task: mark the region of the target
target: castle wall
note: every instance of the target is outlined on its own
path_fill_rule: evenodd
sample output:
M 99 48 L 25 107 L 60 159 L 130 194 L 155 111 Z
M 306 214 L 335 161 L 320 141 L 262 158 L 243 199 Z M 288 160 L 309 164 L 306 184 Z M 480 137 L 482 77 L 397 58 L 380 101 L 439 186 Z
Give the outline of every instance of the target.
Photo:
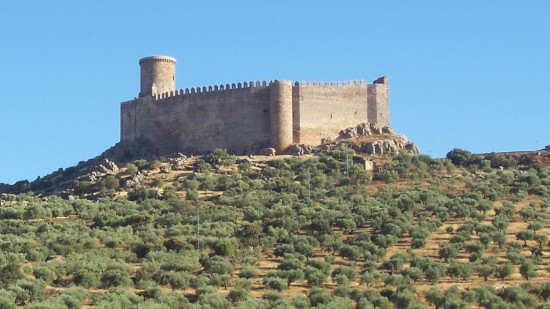
M 382 77 L 369 84 L 361 81 L 338 83 L 295 83 L 293 87 L 289 81 L 262 82 L 214 86 L 174 91 L 157 95 L 141 97 L 121 104 L 121 141 L 133 141 L 139 139 L 148 143 L 159 154 L 166 154 L 176 152 L 205 152 L 218 148 L 225 148 L 236 153 L 245 153 L 267 147 L 274 147 L 280 154 L 293 143 L 302 143 L 312 145 L 320 145 L 323 138 L 336 138 L 341 130 L 367 121 L 381 127 L 389 125 L 388 85 L 388 77 Z
M 294 97 L 296 101 L 294 103 L 294 121 L 293 125 L 295 133 L 295 137 L 294 142 L 315 145 L 320 144 L 322 138 L 334 138 L 338 137 L 339 131 L 348 127 L 356 125 L 363 122 L 367 122 L 368 116 L 368 85 L 363 82 L 351 82 L 347 83 L 303 83 L 294 87 Z
M 269 86 L 264 82 L 255 84 L 251 82 L 238 85 L 191 89 L 182 90 L 154 97 L 150 96 L 122 103 L 121 108 L 121 141 L 131 141 L 137 138 L 141 138 L 153 145 L 158 153 L 185 152 L 204 152 L 217 148 L 226 148 L 237 153 L 244 153 L 254 148 L 268 147 L 270 143 L 270 97 Z

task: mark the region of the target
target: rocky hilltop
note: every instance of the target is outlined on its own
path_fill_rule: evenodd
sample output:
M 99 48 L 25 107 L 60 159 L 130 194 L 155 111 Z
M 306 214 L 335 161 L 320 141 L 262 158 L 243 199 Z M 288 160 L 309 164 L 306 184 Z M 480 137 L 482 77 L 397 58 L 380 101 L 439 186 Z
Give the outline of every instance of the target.
M 160 158 L 145 141 L 139 139 L 129 142 L 120 142 L 96 157 L 79 163 L 75 166 L 59 170 L 31 182 L 21 181 L 13 185 L 0 184 L 0 192 L 9 193 L 19 193 L 31 190 L 39 194 L 59 194 L 64 197 L 68 197 L 74 194 L 74 181 L 94 183 L 103 179 L 108 175 L 116 174 L 120 168 L 137 159 L 154 160 Z M 289 147 L 285 154 L 299 156 L 325 152 L 335 149 L 342 149 L 346 148 L 353 149 L 356 155 L 374 160 L 403 152 L 413 154 L 420 153 L 415 143 L 411 142 L 403 135 L 399 135 L 389 126 L 379 126 L 368 123 L 362 123 L 356 126 L 347 128 L 339 132 L 339 137 L 335 139 L 324 139 L 321 145 L 294 144 Z M 252 151 L 243 157 L 269 157 L 278 155 L 274 148 L 264 148 Z M 177 165 L 187 158 L 191 158 L 201 154 L 187 153 L 176 153 L 162 157 Z M 131 179 L 125 179 L 123 184 L 132 185 L 138 184 L 144 176 L 136 173 Z

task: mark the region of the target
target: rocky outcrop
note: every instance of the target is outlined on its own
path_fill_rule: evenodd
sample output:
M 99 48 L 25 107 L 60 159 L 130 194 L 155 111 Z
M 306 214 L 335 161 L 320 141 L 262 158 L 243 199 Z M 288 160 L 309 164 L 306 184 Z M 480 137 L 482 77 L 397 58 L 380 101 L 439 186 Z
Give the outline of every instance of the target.
M 406 137 L 402 135 L 398 135 L 391 127 L 387 126 L 381 127 L 374 124 L 366 123 L 362 123 L 354 127 L 350 127 L 340 131 L 338 141 L 336 141 L 336 145 L 342 146 L 344 142 L 343 140 L 355 139 L 353 142 L 345 141 L 345 144 L 359 153 L 366 155 L 385 155 L 400 152 L 405 152 L 413 154 L 419 153 L 418 149 L 415 143 L 408 141 Z M 368 138 L 368 141 L 361 141 L 361 137 Z M 324 146 L 328 146 L 327 142 Z
M 355 127 L 349 127 L 339 132 L 339 138 L 342 139 L 346 139 L 353 138 L 357 137 L 357 128 Z
M 130 142 L 122 142 L 118 143 L 95 158 L 80 162 L 75 166 L 64 169 L 60 169 L 36 180 L 32 183 L 33 189 L 41 194 L 61 194 L 68 199 L 71 194 L 75 180 L 81 181 L 96 182 L 102 180 L 108 175 L 112 175 L 118 173 L 121 167 L 127 163 L 137 159 L 151 160 L 159 156 L 150 143 L 141 139 L 136 139 Z M 417 146 L 402 135 L 398 135 L 391 127 L 387 126 L 382 127 L 378 125 L 369 123 L 362 123 L 355 126 L 346 128 L 341 131 L 338 138 L 329 137 L 322 139 L 321 144 L 313 146 L 302 144 L 293 144 L 284 153 L 299 156 L 319 152 L 324 152 L 343 147 L 353 148 L 359 155 L 387 155 L 398 152 L 419 153 Z M 168 173 L 179 170 L 189 169 L 187 154 L 175 153 L 167 156 L 169 167 L 162 167 L 161 173 Z M 274 148 L 269 147 L 264 143 L 253 146 L 249 152 L 250 155 L 274 156 L 277 154 Z M 147 174 L 146 169 L 124 181 L 123 186 L 128 188 L 138 186 Z M 25 192 L 17 184 L 9 185 L 0 183 L 0 193 L 12 193 Z
M 387 126 L 381 127 L 375 124 L 366 123 L 362 123 L 353 127 L 349 127 L 339 132 L 339 139 L 346 139 L 355 138 L 361 136 L 367 136 L 388 134 L 391 135 L 398 135 L 391 127 Z
M 168 159 L 172 170 L 181 170 L 185 165 L 185 161 L 186 163 L 187 156 L 181 153 L 177 153 L 177 154 L 172 157 L 171 157 Z
M 92 168 L 92 172 L 96 172 L 105 174 L 106 173 L 116 173 L 119 169 L 119 168 L 116 163 L 112 161 L 107 158 L 103 158 L 100 163 Z
M 269 148 L 265 148 L 258 150 L 257 155 L 268 156 L 275 156 L 276 152 L 275 148 L 267 147 Z
M 290 155 L 301 156 L 306 154 L 310 154 L 314 152 L 314 148 L 308 145 L 302 144 L 292 144 L 286 151 L 286 153 Z
M 417 146 L 403 135 L 398 135 L 391 127 L 387 126 L 381 127 L 377 125 L 368 123 L 362 123 L 357 126 L 349 127 L 339 132 L 339 137 L 335 140 L 328 138 L 323 138 L 320 145 L 316 147 L 303 144 L 296 144 L 292 145 L 286 150 L 286 154 L 299 156 L 316 152 L 324 152 L 339 148 L 345 147 L 353 149 L 356 153 L 364 155 L 376 155 L 381 156 L 401 152 L 405 152 L 415 154 L 419 153 Z
M 131 177 L 131 178 L 126 180 L 124 184 L 124 187 L 127 188 L 131 188 L 135 187 L 141 183 L 145 178 L 145 175 L 139 172 L 138 172 Z
M 417 146 L 413 143 L 406 140 L 406 138 L 402 136 L 397 137 L 392 139 L 383 139 L 369 142 L 359 143 L 347 143 L 348 146 L 358 153 L 366 155 L 386 155 L 394 153 L 403 152 L 414 154 L 419 154 Z

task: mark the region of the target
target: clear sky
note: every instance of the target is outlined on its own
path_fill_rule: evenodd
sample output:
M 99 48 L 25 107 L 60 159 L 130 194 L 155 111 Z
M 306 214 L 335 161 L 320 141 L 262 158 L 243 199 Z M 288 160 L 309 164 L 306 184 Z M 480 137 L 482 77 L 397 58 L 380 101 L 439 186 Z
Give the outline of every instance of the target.
M 0 182 L 9 183 L 25 179 L 32 181 L 61 167 L 65 168 L 98 155 L 119 141 L 119 103 L 133 98 L 139 93 L 139 58 L 152 55 L 168 55 L 177 58 L 176 87 L 183 88 L 254 80 L 286 79 L 296 81 L 345 81 L 363 79 L 368 82 L 387 74 L 390 80 L 390 121 L 393 128 L 416 143 L 422 152 L 439 158 L 455 147 L 481 152 L 541 149 L 548 143 L 550 46 L 550 2 L 544 1 L 186 1 L 101 1 L 0 1 L 0 25 L 3 31 L 0 47 Z

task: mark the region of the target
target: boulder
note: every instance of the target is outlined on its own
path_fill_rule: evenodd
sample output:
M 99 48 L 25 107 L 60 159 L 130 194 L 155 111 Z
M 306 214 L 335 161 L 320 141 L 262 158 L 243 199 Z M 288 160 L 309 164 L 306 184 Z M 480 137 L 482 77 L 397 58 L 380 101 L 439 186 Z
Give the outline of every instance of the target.
M 362 123 L 357 126 L 357 134 L 363 136 L 367 136 L 371 135 L 370 126 L 370 124 L 368 123 Z
M 100 172 L 96 171 L 92 171 L 91 173 L 82 175 L 83 176 L 77 177 L 77 180 L 82 181 L 96 182 L 101 174 Z
M 186 157 L 184 157 L 178 156 L 178 157 L 170 159 L 170 168 L 173 170 L 179 170 L 185 163 Z
M 313 152 L 313 148 L 311 146 L 303 144 L 294 144 L 289 147 L 286 152 L 290 155 L 294 155 L 299 156 L 312 153 Z
M 395 135 L 396 133 L 392 128 L 388 126 L 384 126 L 382 129 L 382 132 L 387 134 L 391 134 Z
M 129 179 L 125 181 L 124 186 L 125 188 L 129 188 L 134 187 L 138 185 L 145 179 L 145 175 L 140 172 L 138 172 L 135 174 Z
M 407 151 L 413 154 L 418 154 L 419 152 L 419 151 L 415 143 L 413 142 L 407 142 L 404 147 Z
M 132 176 L 132 180 L 138 183 L 141 183 L 142 180 L 145 179 L 145 175 L 140 172 L 138 172 Z
M 346 128 L 346 129 L 339 132 L 339 137 L 343 139 L 354 138 L 357 136 L 357 132 L 355 127 L 348 127 L 350 128 Z
M 248 157 L 238 160 L 237 161 L 238 164 L 244 163 L 253 164 L 253 162 L 251 158 Z
M 275 156 L 276 152 L 277 151 L 273 148 L 269 147 L 267 148 L 263 148 L 258 151 L 259 156 L 260 155 L 267 156 Z
M 384 154 L 384 149 L 381 143 L 379 142 L 375 142 L 373 146 L 374 147 L 374 151 L 373 154 L 382 155 Z
M 286 150 L 287 154 L 296 156 L 300 156 L 304 154 L 303 151 L 303 150 L 299 145 L 295 144 L 296 145 L 292 145 Z
M 370 124 L 370 130 L 373 134 L 377 134 L 378 135 L 382 134 L 382 130 L 378 125 L 374 124 Z

